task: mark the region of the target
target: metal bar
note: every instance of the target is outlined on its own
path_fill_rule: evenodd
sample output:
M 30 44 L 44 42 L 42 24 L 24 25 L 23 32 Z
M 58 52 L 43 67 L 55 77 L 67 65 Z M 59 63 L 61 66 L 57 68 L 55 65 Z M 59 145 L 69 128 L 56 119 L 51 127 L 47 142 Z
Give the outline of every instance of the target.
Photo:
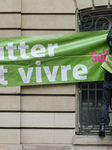
M 80 12 L 79 16 L 80 20 L 80 31 L 88 31 L 93 30 L 91 31 L 96 30 L 103 30 L 107 29 L 105 30 L 109 29 L 110 22 L 111 18 L 109 17 L 112 17 L 112 9 L 110 10 L 102 10 L 87 12 L 83 12 L 85 13 Z M 102 15 L 102 11 L 104 14 L 105 15 Z
M 80 84 L 79 95 L 79 116 L 80 120 L 79 125 L 79 131 L 80 135 L 81 133 L 82 127 L 81 129 L 82 125 L 82 121 L 81 117 L 82 113 L 82 84 Z
M 97 83 L 95 83 L 95 111 L 94 112 L 96 121 L 99 125 L 99 121 L 97 117 Z
M 89 102 L 90 104 L 89 98 L 90 100 L 89 91 L 90 91 L 89 88 L 89 84 L 88 82 L 88 86 L 87 89 L 88 87 L 87 92 L 87 98 L 88 106 L 87 104 L 88 110 L 88 116 L 89 114 Z
M 94 10 L 86 12 L 83 13 L 96 13 L 101 12 L 99 13 L 103 12 L 105 15 L 105 11 L 106 13 L 111 12 L 112 12 L 112 9 L 105 9 L 101 10 Z

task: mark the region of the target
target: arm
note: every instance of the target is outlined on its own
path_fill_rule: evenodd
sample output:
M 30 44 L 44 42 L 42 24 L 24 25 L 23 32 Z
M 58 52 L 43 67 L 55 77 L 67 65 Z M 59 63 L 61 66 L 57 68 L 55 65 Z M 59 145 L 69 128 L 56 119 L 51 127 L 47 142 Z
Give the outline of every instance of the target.
M 111 29 L 110 29 L 108 34 L 107 37 L 108 44 L 110 48 L 110 50 L 109 54 L 112 54 L 112 27 L 111 25 Z

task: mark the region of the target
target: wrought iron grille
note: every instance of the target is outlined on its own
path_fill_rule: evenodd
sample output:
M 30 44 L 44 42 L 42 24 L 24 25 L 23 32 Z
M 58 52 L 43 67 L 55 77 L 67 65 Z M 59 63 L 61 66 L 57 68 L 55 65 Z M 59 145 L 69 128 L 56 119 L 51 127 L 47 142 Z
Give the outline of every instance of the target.
M 80 11 L 79 16 L 79 30 L 80 32 L 85 31 L 94 31 L 101 30 L 105 30 L 109 29 L 110 25 L 111 27 L 112 21 L 112 9 L 108 9 L 106 10 L 102 10 L 94 11 L 86 12 L 84 13 Z
M 97 134 L 99 129 L 99 121 L 101 109 L 102 99 L 102 82 L 90 82 L 88 83 L 80 83 L 79 88 L 79 127 L 79 134 Z M 87 12 L 80 12 L 79 15 L 79 32 L 91 31 L 104 30 L 108 30 L 112 23 L 112 9 L 107 9 L 109 10 L 103 10 Z M 106 134 L 111 134 L 112 126 L 112 104 L 111 104 L 109 109 L 108 118 L 106 124 Z

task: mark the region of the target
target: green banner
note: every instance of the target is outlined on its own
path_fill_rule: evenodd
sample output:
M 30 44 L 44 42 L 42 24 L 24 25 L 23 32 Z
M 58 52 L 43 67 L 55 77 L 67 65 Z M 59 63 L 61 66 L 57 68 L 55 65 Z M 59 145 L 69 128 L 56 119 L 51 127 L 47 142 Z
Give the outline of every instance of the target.
M 100 81 L 104 80 L 104 72 L 101 67 L 101 63 L 105 60 L 105 58 L 108 53 L 109 49 L 106 38 L 108 31 L 107 30 L 103 31 L 84 32 L 76 33 L 60 34 L 52 35 L 38 36 L 16 37 L 0 38 L 0 86 L 10 86 L 25 85 L 48 84 L 64 83 L 83 82 L 96 81 Z

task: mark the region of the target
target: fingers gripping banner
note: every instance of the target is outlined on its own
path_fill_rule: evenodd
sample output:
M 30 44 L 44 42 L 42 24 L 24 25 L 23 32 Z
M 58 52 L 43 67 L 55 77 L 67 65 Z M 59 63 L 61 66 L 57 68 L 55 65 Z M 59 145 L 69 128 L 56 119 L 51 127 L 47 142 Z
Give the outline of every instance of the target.
M 101 63 L 105 60 L 105 58 L 109 51 L 109 49 L 106 38 L 108 31 L 94 31 L 92 32 L 85 32 L 75 33 L 61 34 L 41 36 L 17 37 L 0 38 L 0 86 L 8 86 L 25 85 L 48 84 L 64 83 L 83 82 L 96 81 L 100 81 L 104 80 L 104 72 L 101 67 Z

